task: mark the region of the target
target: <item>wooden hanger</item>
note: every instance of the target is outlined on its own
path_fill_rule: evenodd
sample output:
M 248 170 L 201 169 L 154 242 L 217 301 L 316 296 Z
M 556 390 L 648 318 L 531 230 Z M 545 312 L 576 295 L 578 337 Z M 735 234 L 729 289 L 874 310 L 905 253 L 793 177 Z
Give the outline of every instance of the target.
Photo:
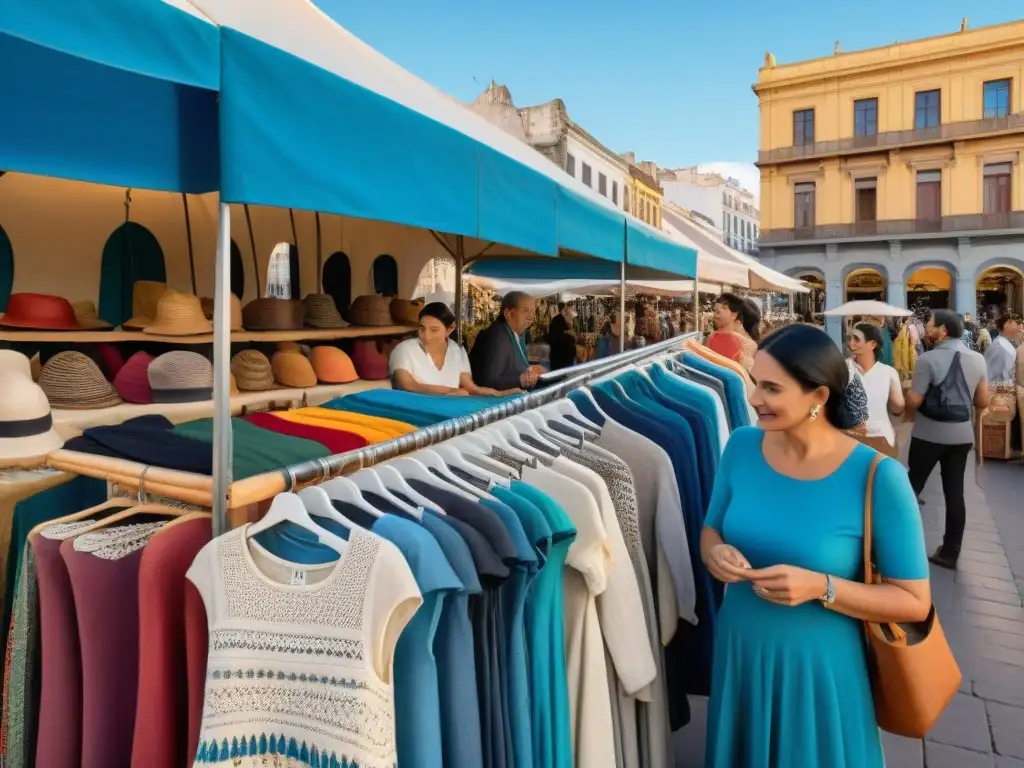
M 134 498 L 118 497 L 106 501 L 100 504 L 81 511 L 36 525 L 28 534 L 29 541 L 42 531 L 49 526 L 74 522 L 90 518 L 98 513 L 105 512 L 109 510 L 130 508 L 138 503 Z
M 143 514 L 156 514 L 174 518 L 179 518 L 192 512 L 194 510 L 172 507 L 167 505 L 154 503 L 141 503 L 135 502 L 133 506 L 96 522 L 78 532 L 79 535 L 103 529 L 121 521 Z
M 185 510 L 185 513 L 162 526 L 154 532 L 153 537 L 154 537 L 178 525 L 194 520 L 201 519 L 212 520 L 212 513 L 200 510 Z

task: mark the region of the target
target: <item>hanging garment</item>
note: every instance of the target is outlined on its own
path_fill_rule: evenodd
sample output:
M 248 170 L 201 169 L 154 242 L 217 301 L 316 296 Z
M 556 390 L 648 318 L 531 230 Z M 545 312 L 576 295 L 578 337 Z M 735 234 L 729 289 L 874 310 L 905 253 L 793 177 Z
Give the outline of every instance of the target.
M 716 365 L 695 353 L 690 351 L 682 353 L 681 361 L 700 372 L 714 377 L 720 381 L 725 388 L 730 423 L 733 430 L 752 423 L 749 409 L 746 399 L 746 388 L 741 377 L 732 371 Z
M 59 550 L 66 565 L 74 598 L 81 652 L 82 684 L 82 705 L 81 768 L 105 768 L 131 765 L 134 726 L 139 680 L 139 568 L 143 549 L 150 536 L 165 522 L 151 520 L 149 515 L 139 515 L 130 523 L 80 534 L 63 542 Z
M 346 550 L 336 564 L 297 567 L 261 553 L 247 540 L 248 524 L 216 538 L 200 552 L 187 574 L 202 596 L 210 626 L 210 650 L 202 728 L 196 762 L 201 765 L 233 766 L 238 757 L 281 755 L 310 764 L 327 754 L 333 762 L 357 763 L 364 768 L 386 768 L 396 763 L 393 685 L 390 672 L 397 639 L 423 601 L 411 571 L 397 547 L 379 536 L 359 531 L 351 533 Z
M 278 415 L 270 412 L 251 414 L 244 417 L 246 421 L 260 427 L 277 433 L 318 442 L 333 454 L 339 454 L 364 447 L 370 443 L 366 438 L 349 431 L 303 424 L 283 419 Z
M 719 410 L 724 413 L 721 403 L 712 391 L 670 371 L 659 365 L 654 365 L 646 369 L 655 387 L 674 400 L 689 407 L 697 414 L 697 418 L 707 431 L 708 439 L 713 453 L 708 462 L 717 470 L 719 458 L 723 452 L 728 439 L 728 430 L 723 418 L 720 423 L 718 416 Z
M 725 386 L 719 379 L 690 367 L 675 359 L 664 361 L 669 370 L 711 391 L 716 397 L 715 411 L 723 450 L 733 427 L 729 419 Z
M 186 634 L 185 574 L 198 553 L 211 539 L 211 521 L 208 517 L 182 521 L 155 533 L 143 549 L 139 569 L 139 681 L 131 762 L 132 768 L 175 768 L 190 763 L 194 757 L 193 746 L 188 738 L 188 683 L 189 677 Z M 205 614 L 192 620 L 205 621 Z M 205 671 L 205 658 L 199 660 Z
M 184 586 L 185 596 L 185 646 L 187 681 L 187 747 L 186 752 L 190 765 L 194 762 L 198 746 L 201 727 L 207 667 L 209 632 L 206 613 L 202 598 L 196 587 L 188 580 Z
M 4 762 L 5 768 L 29 768 L 35 765 L 35 751 L 38 719 L 38 677 L 40 661 L 37 575 L 35 554 L 30 544 L 26 542 L 22 558 L 22 565 L 16 589 L 10 631 L 8 637 L 6 674 L 4 689 L 3 726 Z

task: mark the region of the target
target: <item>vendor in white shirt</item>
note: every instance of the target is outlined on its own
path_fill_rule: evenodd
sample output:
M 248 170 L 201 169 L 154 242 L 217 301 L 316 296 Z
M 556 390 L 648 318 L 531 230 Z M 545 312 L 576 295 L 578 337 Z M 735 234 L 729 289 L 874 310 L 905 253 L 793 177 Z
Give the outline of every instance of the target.
M 454 313 L 444 303 L 435 302 L 425 306 L 420 312 L 418 338 L 403 341 L 391 352 L 389 364 L 393 385 L 396 389 L 425 394 L 496 396 L 516 393 L 521 390 L 500 391 L 476 385 L 473 380 L 468 356 L 463 347 L 448 338 L 455 328 L 456 320 Z
M 1012 383 L 1015 379 L 1014 373 L 1017 353 L 1014 343 L 1019 338 L 1021 331 L 1021 318 L 1014 314 L 1005 314 L 996 319 L 996 327 L 999 334 L 989 347 L 985 354 L 989 382 L 995 384 Z
M 882 330 L 870 323 L 859 323 L 852 329 L 848 338 L 848 345 L 854 356 L 850 361 L 851 373 L 860 377 L 868 399 L 868 418 L 865 424 L 867 439 L 861 441 L 889 456 L 897 456 L 895 433 L 889 416 L 902 414 L 905 408 L 905 400 L 897 371 L 892 367 L 881 362 L 883 343 Z

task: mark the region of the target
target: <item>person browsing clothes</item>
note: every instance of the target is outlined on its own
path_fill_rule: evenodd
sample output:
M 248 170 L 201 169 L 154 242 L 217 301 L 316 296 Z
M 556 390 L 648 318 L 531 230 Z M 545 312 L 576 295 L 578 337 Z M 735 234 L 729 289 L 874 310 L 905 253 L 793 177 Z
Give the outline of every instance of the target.
M 514 291 L 505 295 L 501 304 L 499 317 L 490 326 L 479 333 L 469 356 L 473 377 L 478 385 L 501 391 L 519 388 L 530 389 L 536 385 L 544 368 L 529 363 L 524 335 L 534 320 L 536 311 L 536 301 L 525 293 Z
M 418 338 L 406 340 L 396 346 L 390 355 L 389 365 L 394 387 L 401 390 L 426 394 L 469 395 L 498 395 L 511 394 L 520 390 L 502 391 L 491 388 L 478 386 L 474 381 L 468 356 L 462 346 L 449 338 L 456 325 L 455 315 L 447 306 L 439 301 L 424 306 L 419 315 Z
M 713 351 L 740 364 L 749 371 L 753 363 L 753 357 L 760 335 L 761 313 L 755 304 L 732 293 L 723 293 L 716 299 L 714 307 L 714 330 L 705 341 L 705 345 Z
M 550 349 L 550 361 L 552 370 L 558 370 L 576 365 L 576 340 L 573 334 L 573 325 L 575 317 L 575 310 L 572 304 L 560 303 L 558 312 L 549 324 L 547 332 L 547 339 Z
M 885 765 L 870 680 L 863 622 L 916 622 L 926 620 L 932 605 L 923 527 L 915 497 L 903 467 L 891 458 L 881 459 L 870 490 L 867 475 L 878 453 L 843 433 L 859 423 L 858 407 L 849 401 L 850 372 L 842 353 L 825 331 L 802 323 L 781 327 L 761 341 L 750 373 L 756 385 L 748 398 L 758 417 L 757 427 L 741 427 L 732 433 L 719 466 L 700 541 L 700 555 L 712 576 L 727 585 L 716 625 L 708 715 L 706 768 L 881 768 Z M 873 549 L 883 584 L 861 582 L 865 498 L 870 491 L 875 507 Z
M 1014 314 L 1003 314 L 996 321 L 996 327 L 999 334 L 985 353 L 985 360 L 988 370 L 988 380 L 994 384 L 1014 383 L 1017 351 L 1014 345 L 1021 333 L 1021 318 Z
M 908 418 L 914 416 L 908 460 L 909 478 L 918 499 L 937 463 L 940 469 L 945 506 L 945 531 L 943 543 L 930 558 L 931 562 L 949 569 L 955 569 L 960 553 L 966 521 L 964 481 L 968 457 L 974 443 L 972 406 L 981 411 L 990 405 L 985 358 L 981 354 L 967 348 L 961 341 L 964 328 L 962 317 L 950 309 L 933 311 L 924 330 L 932 348 L 917 360 L 910 392 L 906 396 Z
M 849 332 L 848 345 L 854 356 L 850 359 L 851 375 L 859 379 L 865 389 L 868 411 L 865 436 L 861 441 L 892 458 L 898 457 L 895 433 L 889 414 L 898 415 L 903 413 L 906 406 L 897 370 L 882 362 L 883 336 L 888 331 L 865 321 L 857 325 Z

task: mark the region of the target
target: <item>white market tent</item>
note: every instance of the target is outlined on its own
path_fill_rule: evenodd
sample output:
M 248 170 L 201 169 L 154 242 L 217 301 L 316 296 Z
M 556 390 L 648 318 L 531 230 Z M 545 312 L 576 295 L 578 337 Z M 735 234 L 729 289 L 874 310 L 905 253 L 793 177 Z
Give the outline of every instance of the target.
M 853 300 L 821 313 L 825 316 L 848 316 L 861 315 L 865 316 L 904 317 L 912 315 L 912 311 L 875 300 Z

